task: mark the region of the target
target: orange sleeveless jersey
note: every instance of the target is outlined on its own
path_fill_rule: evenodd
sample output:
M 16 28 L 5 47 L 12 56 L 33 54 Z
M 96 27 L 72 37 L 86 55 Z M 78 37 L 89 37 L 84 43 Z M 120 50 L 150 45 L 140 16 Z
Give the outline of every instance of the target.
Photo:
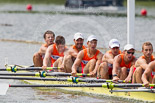
M 95 59 L 97 60 L 97 55 L 98 55 L 100 51 L 98 49 L 96 52 L 94 56 L 93 57 L 89 57 L 87 53 L 87 49 L 84 49 L 84 56 L 82 60 L 82 63 L 84 66 L 90 61 L 88 60 Z
M 154 59 L 154 56 L 152 54 L 151 56 L 151 61 L 155 60 Z M 144 55 L 140 57 L 144 58 L 142 59 L 145 59 L 145 56 Z
M 120 54 L 121 56 L 121 60 L 122 58 L 120 65 L 120 67 L 124 67 L 129 68 L 131 67 L 131 64 L 132 60 L 135 58 L 134 55 L 131 61 L 127 64 L 125 64 L 124 58 L 124 54 Z
M 53 52 L 51 54 L 51 64 L 53 64 L 59 57 L 63 57 L 64 55 L 64 53 L 59 53 L 57 49 L 56 48 L 56 44 L 53 44 Z
M 74 45 L 71 47 L 79 52 L 75 45 Z M 81 47 L 84 49 L 86 49 L 86 47 L 84 46 Z

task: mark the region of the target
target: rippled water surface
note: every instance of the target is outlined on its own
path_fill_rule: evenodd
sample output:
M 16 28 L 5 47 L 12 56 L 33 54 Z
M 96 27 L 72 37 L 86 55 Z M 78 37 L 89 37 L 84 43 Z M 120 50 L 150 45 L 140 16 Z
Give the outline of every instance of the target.
M 43 34 L 46 30 L 50 30 L 54 31 L 56 35 L 62 35 L 66 38 L 67 45 L 73 44 L 73 39 L 74 33 L 79 32 L 83 33 L 85 38 L 85 43 L 86 45 L 86 40 L 89 35 L 93 34 L 98 37 L 98 47 L 104 48 L 108 48 L 108 43 L 111 38 L 116 38 L 120 41 L 121 45 L 121 49 L 123 49 L 123 46 L 127 43 L 126 39 L 127 29 L 127 17 L 116 17 L 100 15 L 101 16 L 91 15 L 72 15 L 56 13 L 57 14 L 39 13 L 19 13 L 11 12 L 13 13 L 5 12 L 1 12 L 2 11 L 25 11 L 25 5 L 16 5 L 8 4 L 6 5 L 1 5 L 0 9 L 0 35 L 0 39 L 23 40 L 43 42 Z M 105 102 L 125 102 L 109 98 L 99 98 L 82 95 L 76 94 L 64 93 L 59 91 L 53 90 L 49 92 L 36 89 L 32 88 L 10 88 L 6 96 L 0 96 L 0 102 L 26 103 L 57 102 L 66 102 L 64 103 L 73 102 L 80 102 L 87 101 L 88 103 L 92 103 L 96 102 L 100 103 Z M 0 41 L 0 67 L 3 68 L 6 63 L 11 64 L 28 65 L 28 66 L 33 64 L 32 59 L 33 54 L 39 49 L 40 45 L 38 44 L 28 44 L 24 43 L 8 42 Z M 141 49 L 141 45 L 146 41 L 151 41 L 155 46 L 155 35 L 154 37 L 155 29 L 155 18 L 140 17 L 136 17 L 135 22 L 135 46 L 138 51 L 142 50 Z M 65 11 L 66 9 L 62 6 L 39 5 L 35 5 L 33 10 L 38 11 Z M 15 84 L 23 84 L 19 81 L 9 80 L 0 80 L 0 82 L 5 82 Z M 85 10 L 84 12 L 102 12 L 102 9 L 91 9 L 89 10 Z M 155 8 L 148 8 L 148 15 L 154 15 Z M 136 13 L 140 13 L 141 7 L 136 8 Z M 115 11 L 118 12 L 127 12 L 125 11 Z M 72 12 L 71 9 L 67 11 Z M 77 12 L 74 9 L 73 12 Z M 79 11 L 83 12 L 83 10 Z

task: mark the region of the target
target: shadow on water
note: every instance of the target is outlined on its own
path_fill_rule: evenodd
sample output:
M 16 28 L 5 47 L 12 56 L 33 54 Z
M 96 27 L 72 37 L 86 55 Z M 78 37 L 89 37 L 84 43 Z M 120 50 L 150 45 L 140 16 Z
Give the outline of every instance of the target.
M 115 103 L 129 103 L 133 100 L 127 100 L 125 99 L 112 97 L 100 95 L 96 95 L 89 93 L 80 92 L 72 91 L 67 91 L 62 89 L 54 88 L 36 88 L 37 92 L 37 94 L 42 96 L 43 94 L 43 97 L 47 98 L 60 99 L 65 99 L 66 102 L 73 102 L 78 101 L 78 102 L 82 101 L 81 102 L 86 100 L 87 97 L 87 102 L 90 103 L 94 101 L 96 102 L 94 103 L 103 103 L 101 102 L 106 103 L 104 102 L 110 103 L 114 103 L 115 100 Z

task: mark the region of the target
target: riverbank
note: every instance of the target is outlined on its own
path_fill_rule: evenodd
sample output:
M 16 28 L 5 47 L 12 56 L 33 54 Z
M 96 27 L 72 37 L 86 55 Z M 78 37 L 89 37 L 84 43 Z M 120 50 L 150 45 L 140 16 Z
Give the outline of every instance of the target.
M 49 4 L 49 5 L 53 4 L 60 5 L 64 5 L 66 0 L 0 0 L 0 4 L 6 4 L 10 3 L 21 4 L 29 4 L 27 3 L 34 4 Z M 155 1 L 138 1 L 136 0 L 135 4 L 136 2 L 136 6 L 140 6 L 153 7 L 155 6 Z M 123 2 L 124 6 L 127 6 L 127 0 L 124 0 L 124 4 Z
M 53 4 L 60 5 L 64 5 L 66 0 L 0 0 L 0 4 L 6 4 L 10 3 L 19 4 L 30 4 L 28 3 L 33 4 Z

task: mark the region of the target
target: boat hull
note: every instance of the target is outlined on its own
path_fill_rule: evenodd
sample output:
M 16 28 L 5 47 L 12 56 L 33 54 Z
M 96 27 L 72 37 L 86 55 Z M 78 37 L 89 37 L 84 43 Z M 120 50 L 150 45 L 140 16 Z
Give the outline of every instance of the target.
M 114 92 L 112 93 L 108 91 L 111 89 L 99 87 L 65 87 L 61 88 L 63 87 L 59 87 L 55 89 L 61 89 L 74 92 L 80 92 L 93 95 L 100 95 L 105 96 L 116 97 L 124 99 L 128 99 L 128 100 L 132 99 L 135 100 L 140 101 L 155 102 L 155 93 L 147 92 Z M 47 84 L 45 85 L 52 84 L 68 84 L 72 85 L 73 83 L 66 82 L 62 81 L 45 81 L 29 80 L 24 80 L 24 82 L 31 84 Z M 124 88 L 115 88 L 112 90 L 119 90 Z M 82 83 L 80 84 L 85 84 L 86 83 Z M 79 84 L 81 83 L 77 83 Z

